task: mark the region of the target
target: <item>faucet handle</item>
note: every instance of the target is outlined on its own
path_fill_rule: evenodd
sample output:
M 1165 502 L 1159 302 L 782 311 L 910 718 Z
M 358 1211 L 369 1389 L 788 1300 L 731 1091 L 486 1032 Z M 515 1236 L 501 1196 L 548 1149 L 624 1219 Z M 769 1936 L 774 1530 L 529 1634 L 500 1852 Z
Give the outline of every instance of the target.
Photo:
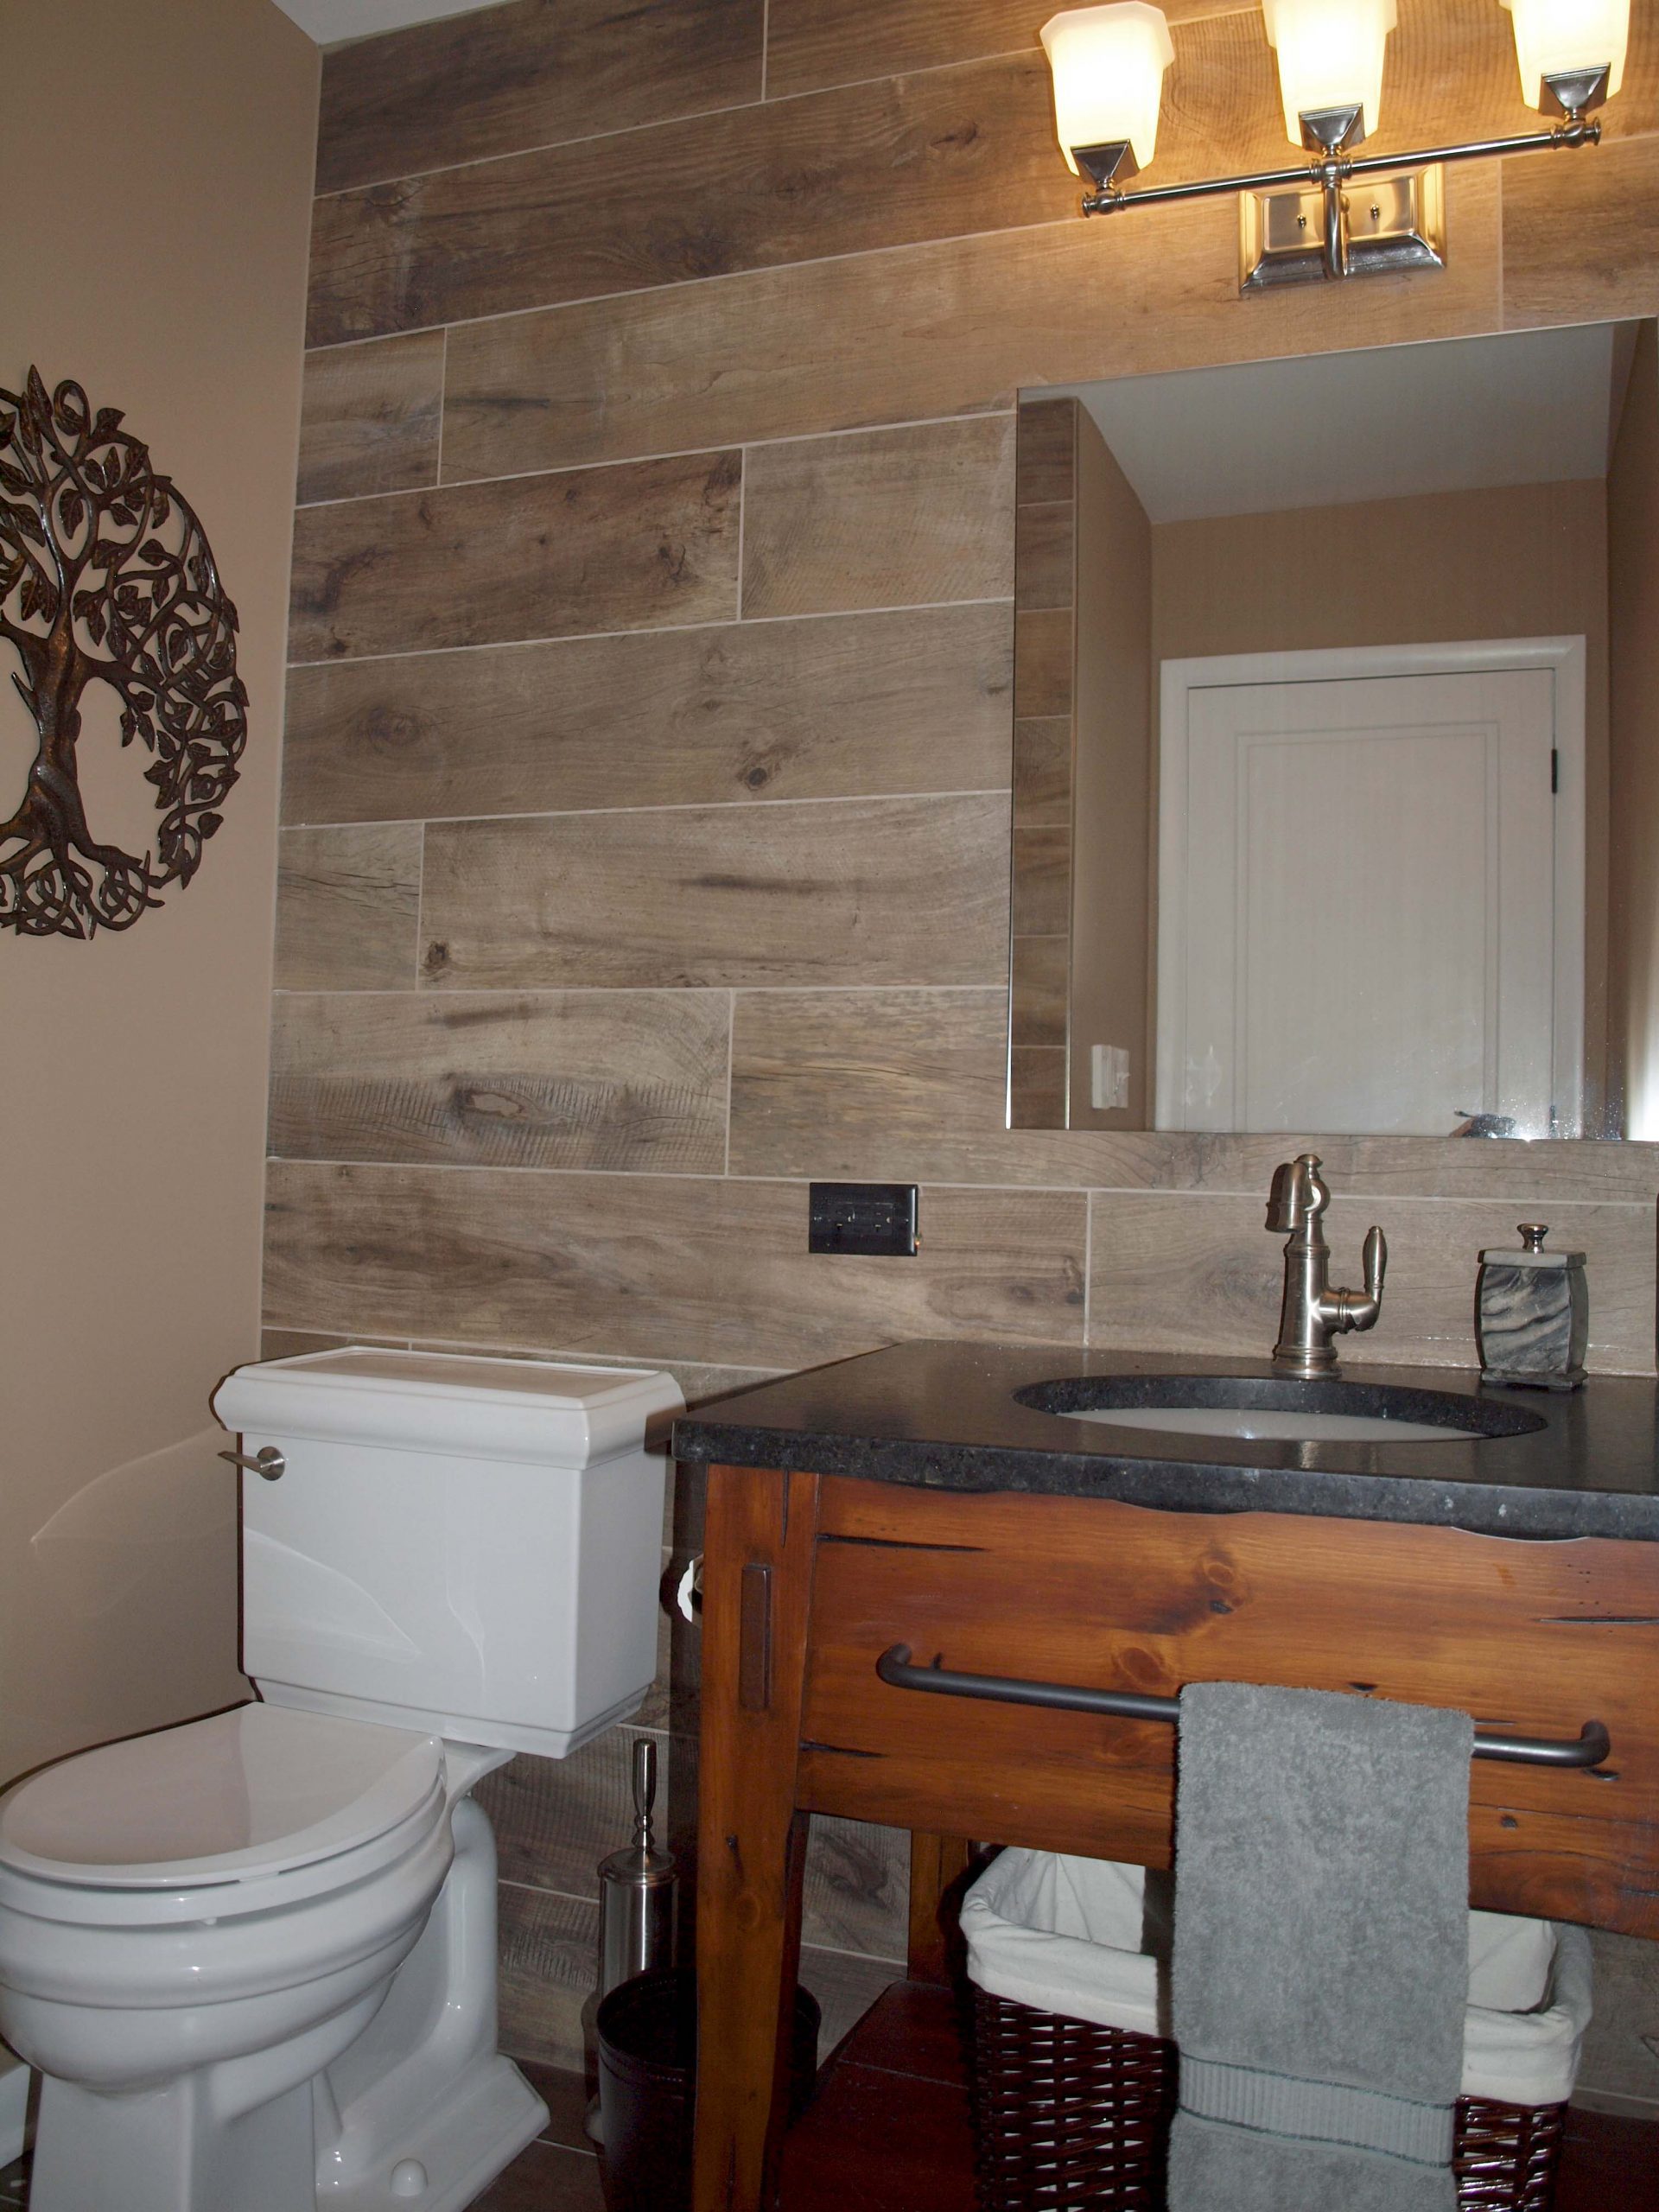
M 1388 1255 L 1386 1238 L 1380 1226 L 1373 1225 L 1368 1231 L 1363 1248 L 1363 1256 L 1365 1291 L 1370 1300 L 1381 1303 Z
M 1309 1152 L 1280 1166 L 1274 1172 L 1268 1202 L 1266 1228 L 1270 1234 L 1293 1234 L 1328 1206 L 1330 1195 L 1318 1172 L 1321 1165 L 1320 1157 Z

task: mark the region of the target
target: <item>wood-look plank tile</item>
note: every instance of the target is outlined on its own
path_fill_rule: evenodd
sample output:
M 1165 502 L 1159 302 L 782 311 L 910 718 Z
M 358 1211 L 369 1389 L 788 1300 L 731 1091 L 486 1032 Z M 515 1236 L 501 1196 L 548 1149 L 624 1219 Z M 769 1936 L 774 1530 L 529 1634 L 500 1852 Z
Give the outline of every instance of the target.
M 284 749 L 283 813 L 290 822 L 413 818 L 995 788 L 1008 780 L 1011 624 L 1005 607 L 970 606 L 840 618 L 652 632 L 296 669 L 290 673 Z
M 1521 156 L 1503 162 L 1503 305 L 1505 327 L 1532 327 L 1652 315 L 1659 306 L 1659 137 L 1618 137 L 1561 163 Z M 1612 130 L 1623 94 L 1608 118 Z
M 936 67 L 991 54 L 1027 51 L 1035 40 L 1034 16 L 1021 0 L 960 0 L 960 3 L 941 8 L 936 0 L 771 0 L 768 18 L 768 97 L 777 98 L 888 73 Z M 1237 9 L 1241 0 L 1172 0 L 1164 12 L 1173 23 Z
M 610 0 L 509 0 L 511 3 L 408 28 L 332 49 L 323 60 L 317 185 L 321 193 L 751 101 L 760 90 L 762 0 L 652 0 L 621 8 Z
M 499 2047 L 509 2054 L 573 2069 L 582 2069 L 586 2045 L 584 2013 L 590 2014 L 598 1982 L 598 1907 L 596 1902 L 504 1882 L 498 1888 L 498 1998 Z
M 1592 1929 L 1594 2006 L 1582 2051 L 1575 2099 L 1586 2092 L 1616 2100 L 1611 2110 L 1643 2110 L 1659 2120 L 1659 1948 L 1648 1939 Z M 1656 2190 L 1659 2190 L 1659 2169 L 1655 2171 Z
M 1011 925 L 1014 935 L 1065 935 L 1070 927 L 1071 887 L 1071 832 L 1069 825 L 1035 827 L 1015 826 L 1012 834 Z
M 1497 175 L 1474 165 L 1447 175 L 1448 219 L 1458 249 L 1447 269 L 1430 280 L 1391 277 L 1352 286 L 1308 287 L 1242 302 L 1236 290 L 1236 218 L 1230 201 L 1144 211 L 1108 226 L 1066 217 L 1046 226 L 663 289 L 462 327 L 450 331 L 444 474 L 468 477 L 1009 407 L 1018 391 L 1099 378 L 1471 333 L 1497 327 Z
M 1090 1336 L 1096 1346 L 1155 1345 L 1166 1351 L 1262 1357 L 1275 1327 L 1282 1285 L 1282 1240 L 1263 1234 L 1261 1198 L 1095 1192 L 1093 1198 Z M 1344 1368 L 1382 1364 L 1475 1365 L 1473 1287 L 1478 1249 L 1513 1243 L 1512 1207 L 1495 1202 L 1395 1199 L 1384 1210 L 1338 1187 L 1325 1222 L 1339 1281 L 1357 1276 L 1360 1243 L 1371 1220 L 1382 1217 L 1390 1248 L 1384 1312 L 1376 1331 L 1340 1346 Z M 1648 1207 L 1552 1203 L 1551 1229 L 1564 1246 L 1586 1250 L 1592 1285 L 1590 1367 L 1602 1372 L 1652 1373 L 1655 1345 L 1654 1223 Z
M 903 1966 L 906 1953 L 909 1832 L 861 1821 L 820 1815 L 813 1818 L 808 1847 L 804 1897 L 803 1942 L 810 1944 Z
M 728 1004 L 724 993 L 599 991 L 526 997 L 508 994 L 385 995 L 365 1001 L 296 995 L 277 999 L 273 1027 L 269 1148 L 281 1157 L 642 1171 L 719 1172 L 724 1165 Z
M 1503 1141 L 1285 1133 L 1249 1135 L 1103 1130 L 1088 1134 L 1090 1181 L 1096 1186 L 1127 1190 L 1167 1189 L 1264 1195 L 1275 1165 L 1300 1150 L 1318 1150 L 1332 1185 L 1354 1195 L 1473 1198 L 1510 1208 L 1516 1204 L 1611 1203 L 1649 1206 L 1659 1186 L 1659 1144 L 1573 1141 Z
M 310 353 L 305 357 L 297 494 L 301 505 L 436 484 L 443 393 L 443 333 L 429 331 L 385 340 Z
M 669 1374 L 680 1387 L 688 1408 L 772 1380 L 785 1370 L 776 1368 L 718 1364 L 658 1357 L 652 1363 Z M 579 1350 L 496 1341 L 474 1337 L 467 1339 L 422 1339 L 414 1341 L 412 1349 L 478 1352 L 575 1362 L 588 1365 L 632 1367 L 639 1364 L 637 1355 L 582 1347 Z M 700 1537 L 688 1537 L 683 1530 L 675 1531 L 675 1486 L 696 1478 L 686 1469 L 671 1471 L 664 1542 L 677 1541 L 682 1548 L 696 1549 Z
M 259 1357 L 262 1361 L 272 1361 L 343 1348 L 353 1343 L 360 1344 L 370 1340 L 305 1330 L 265 1328 L 261 1331 Z M 404 1339 L 380 1340 L 392 1348 L 404 1349 Z
M 741 458 L 718 452 L 602 469 L 575 470 L 467 487 L 404 493 L 301 510 L 296 518 L 290 607 L 289 658 L 302 662 L 727 620 L 735 614 Z
M 500 1880 L 594 1901 L 599 1896 L 598 1860 L 628 1843 L 633 1828 L 631 1777 L 634 1744 L 645 1732 L 630 1726 L 613 1729 L 559 1761 L 522 1755 L 484 1778 L 474 1793 L 490 1819 L 496 1841 Z M 671 1764 L 665 1743 L 658 1743 L 657 1830 L 665 1835 L 670 1820 Z
M 400 823 L 284 830 L 280 834 L 274 980 L 278 990 L 314 991 L 401 989 L 414 985 L 420 889 L 421 834 L 419 823 Z
M 1070 717 L 1073 688 L 1073 610 L 1069 605 L 1016 613 L 1014 629 L 1014 713 L 1020 721 Z
M 1036 46 L 1036 19 L 1006 0 L 973 0 L 947 10 L 925 0 L 773 0 L 769 13 L 767 91 L 771 97 L 906 70 L 938 68 L 989 53 L 1027 54 Z M 1260 11 L 1230 0 L 1176 0 L 1169 9 L 1175 53 L 1151 184 L 1283 163 L 1283 146 L 1271 54 Z M 1379 151 L 1409 149 L 1445 141 L 1537 130 L 1538 118 L 1521 103 L 1510 27 L 1477 0 L 1401 0 L 1398 27 L 1389 45 L 1388 91 L 1376 142 Z M 1653 47 L 1638 10 L 1624 90 L 1611 113 L 1628 131 L 1652 129 L 1656 76 Z M 1213 159 L 1198 168 L 1205 143 L 1213 148 Z
M 1013 417 L 993 416 L 759 448 L 747 457 L 742 604 L 746 617 L 772 616 L 1007 597 L 1012 593 Z
M 1590 1202 L 1650 1210 L 1659 1185 L 1659 1145 L 1566 1141 L 1505 1142 L 1287 1134 L 1241 1136 L 1146 1131 L 1009 1131 L 1004 1124 L 1008 1007 L 1004 990 L 772 991 L 739 994 L 734 1020 L 731 1171 L 742 1175 L 964 1182 L 1234 1194 L 1263 1205 L 1274 1166 L 1300 1149 L 1318 1150 L 1332 1189 L 1368 1200 L 1440 1196 L 1488 1202 L 1514 1222 L 1529 1207 Z
M 923 1251 L 906 1262 L 807 1254 L 805 1186 L 779 1182 L 397 1167 L 347 1167 L 278 1161 L 270 1168 L 266 1251 L 268 1318 L 271 1325 L 500 1343 L 550 1335 L 571 1348 L 624 1346 L 636 1360 L 680 1359 L 793 1368 L 906 1338 L 943 1334 L 1075 1342 L 1081 1333 L 1084 1202 L 1081 1193 L 925 1188 Z
M 1009 1048 L 1009 1114 L 1015 1129 L 1052 1129 L 1062 1128 L 1065 1121 L 1067 1065 L 1064 1050 L 1020 1046 Z
M 969 991 L 771 992 L 738 995 L 733 1045 L 731 1166 L 734 1173 L 803 1175 L 827 1179 L 916 1179 L 923 1160 L 942 1180 L 976 1179 L 1006 1169 L 1008 1182 L 1071 1183 L 1077 1176 L 1064 1140 L 1011 1136 L 1005 1127 L 1007 995 L 1002 988 Z
M 427 983 L 448 988 L 989 982 L 1006 972 L 1007 798 L 988 795 L 549 817 L 430 825 L 427 830 L 422 966 Z
M 837 254 L 1057 219 L 1071 209 L 1073 182 L 1052 150 L 1051 78 L 1040 50 L 921 76 L 859 85 L 783 105 L 753 105 L 341 193 L 316 202 L 312 241 L 308 342 L 320 345 Z
M 1016 443 L 1016 500 L 1021 505 L 1075 501 L 1077 401 L 1070 397 L 1022 399 L 1017 411 Z
M 1072 607 L 1075 597 L 1075 504 L 1069 500 L 1015 505 L 1015 604 L 1017 611 Z
M 1022 718 L 1014 724 L 1013 753 L 1013 800 L 1014 822 L 1028 826 L 1070 823 L 1071 811 L 1072 731 L 1070 716 Z
M 1014 935 L 1012 944 L 1012 976 L 1010 993 L 1010 1042 L 1016 1046 L 1065 1047 L 1067 1040 L 1067 1001 L 1069 980 L 1070 937 Z
M 1379 129 L 1366 147 L 1382 156 L 1444 143 L 1539 131 L 1540 118 L 1522 99 L 1510 24 L 1479 0 L 1402 0 L 1388 54 L 1388 88 Z M 1167 149 L 1160 130 L 1154 183 L 1250 168 L 1268 152 L 1276 165 L 1285 143 L 1278 118 L 1276 73 L 1261 12 L 1250 8 L 1174 26 L 1175 60 L 1169 81 L 1181 86 L 1179 101 L 1168 103 L 1165 118 L 1176 124 Z M 1623 91 L 1610 114 L 1621 135 L 1651 131 L 1659 122 L 1659 23 L 1637 11 Z M 1208 167 L 1190 168 L 1209 146 Z
M 903 1979 L 903 1964 L 803 1944 L 799 1980 L 818 2000 L 823 2014 L 819 2044 L 821 2064 L 893 1982 Z

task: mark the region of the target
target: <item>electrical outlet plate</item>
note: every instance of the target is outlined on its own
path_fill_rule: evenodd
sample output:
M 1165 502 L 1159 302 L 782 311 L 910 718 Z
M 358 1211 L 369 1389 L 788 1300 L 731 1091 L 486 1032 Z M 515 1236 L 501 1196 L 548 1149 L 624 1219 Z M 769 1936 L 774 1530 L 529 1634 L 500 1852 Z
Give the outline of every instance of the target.
M 917 1185 L 907 1184 L 816 1183 L 810 1184 L 809 1252 L 892 1256 L 914 1256 L 918 1246 Z

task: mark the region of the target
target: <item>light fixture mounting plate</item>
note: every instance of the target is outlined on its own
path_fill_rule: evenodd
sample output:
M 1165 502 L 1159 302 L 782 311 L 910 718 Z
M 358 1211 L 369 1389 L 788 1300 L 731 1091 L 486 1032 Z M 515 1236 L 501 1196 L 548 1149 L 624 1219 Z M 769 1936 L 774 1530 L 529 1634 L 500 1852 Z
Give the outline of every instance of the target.
M 1545 73 L 1541 83 L 1541 112 L 1571 118 L 1589 113 L 1603 105 L 1608 95 L 1610 68 L 1605 66 L 1574 71 Z
M 1346 211 L 1350 276 L 1362 276 L 1445 266 L 1444 171 L 1437 165 L 1425 168 L 1349 180 L 1340 188 Z M 1318 184 L 1305 186 L 1240 193 L 1240 293 L 1325 279 L 1324 195 Z
M 1354 149 L 1365 139 L 1363 107 L 1362 104 L 1346 104 L 1321 110 L 1303 111 L 1299 117 L 1303 147 L 1312 155 L 1329 156 Z
M 1081 172 L 1090 176 L 1098 194 L 1109 194 L 1118 191 L 1139 172 L 1132 145 L 1128 140 L 1073 147 L 1072 153 Z

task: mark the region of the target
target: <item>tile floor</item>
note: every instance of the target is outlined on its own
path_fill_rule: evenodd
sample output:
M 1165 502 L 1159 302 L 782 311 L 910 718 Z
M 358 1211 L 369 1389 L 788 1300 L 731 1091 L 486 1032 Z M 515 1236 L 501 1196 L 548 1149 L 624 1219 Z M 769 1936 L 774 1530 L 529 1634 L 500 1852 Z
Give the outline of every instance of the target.
M 781 2212 L 970 2212 L 973 2198 L 966 2101 L 950 1998 L 941 1991 L 912 1984 L 891 1988 L 843 2045 L 811 2108 L 790 2139 L 783 2164 Z M 524 2069 L 550 2107 L 549 2127 L 477 2202 L 473 2212 L 604 2212 L 597 2160 L 582 2129 L 588 2093 L 579 2076 L 526 2063 Z M 1659 2126 L 1573 2110 L 1554 2212 L 1659 2212 Z M 25 2177 L 20 2165 L 0 2169 L 0 2209 L 26 2205 Z
M 842 2048 L 815 2103 L 789 2140 L 783 2169 L 780 2212 L 972 2212 L 973 2195 L 967 2107 L 953 2009 L 947 1994 L 917 1984 L 889 1989 Z M 1573 2110 L 1557 2187 L 1554 2212 L 1659 2212 L 1659 2126 Z M 529 2070 L 550 2108 L 550 2128 L 480 2202 L 478 2212 L 585 2212 L 601 2205 L 595 2161 L 581 2151 L 583 2087 L 574 2076 Z

